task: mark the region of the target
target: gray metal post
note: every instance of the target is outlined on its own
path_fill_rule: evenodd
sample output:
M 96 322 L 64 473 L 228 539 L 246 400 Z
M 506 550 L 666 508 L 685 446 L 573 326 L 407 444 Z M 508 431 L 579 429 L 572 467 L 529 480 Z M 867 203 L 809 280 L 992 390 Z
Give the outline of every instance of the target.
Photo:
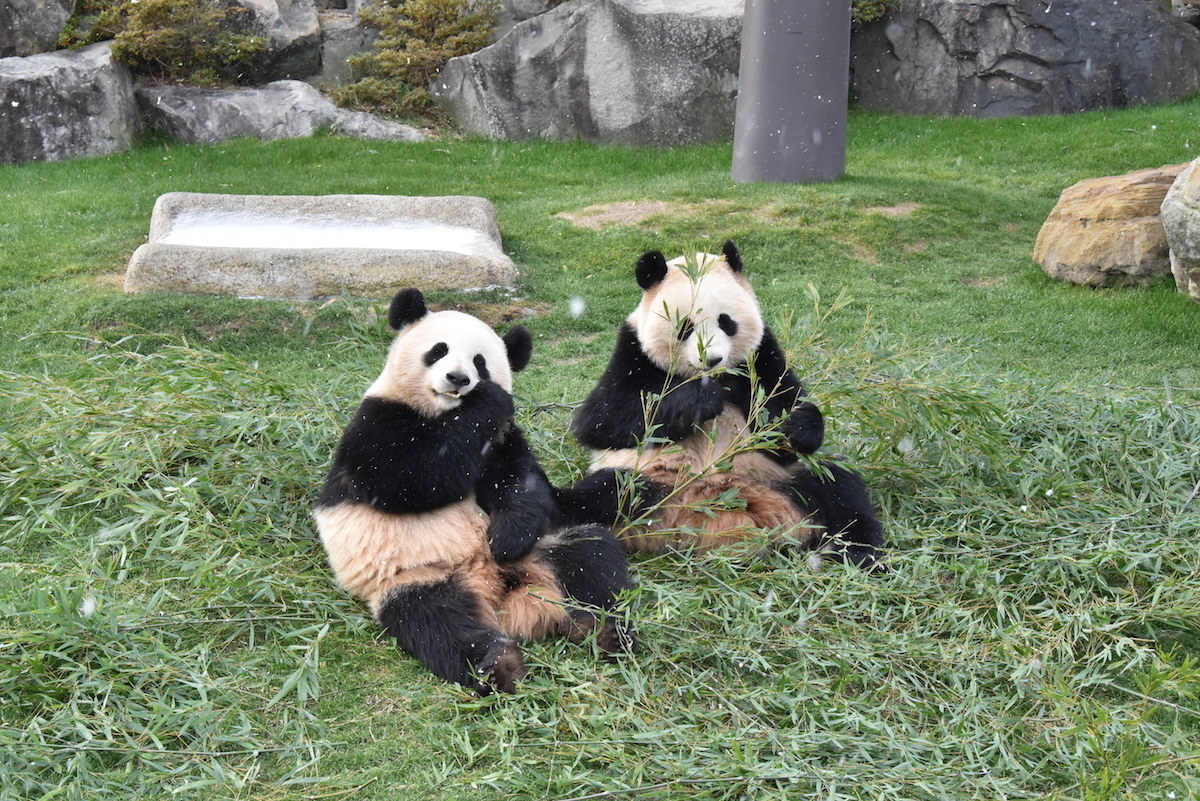
M 745 0 L 734 136 L 732 179 L 737 182 L 817 182 L 835 179 L 844 173 L 848 95 L 851 0 Z

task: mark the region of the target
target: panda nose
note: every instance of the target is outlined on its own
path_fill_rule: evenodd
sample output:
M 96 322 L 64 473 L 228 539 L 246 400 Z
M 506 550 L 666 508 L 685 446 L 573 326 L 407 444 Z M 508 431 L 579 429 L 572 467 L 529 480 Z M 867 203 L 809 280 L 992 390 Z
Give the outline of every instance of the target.
M 457 388 L 461 388 L 469 384 L 471 380 L 470 377 L 460 372 L 451 372 L 446 374 L 446 380 L 452 385 Z
M 714 368 L 720 365 L 723 361 L 723 357 L 719 356 L 711 356 L 707 358 L 707 367 L 710 369 Z

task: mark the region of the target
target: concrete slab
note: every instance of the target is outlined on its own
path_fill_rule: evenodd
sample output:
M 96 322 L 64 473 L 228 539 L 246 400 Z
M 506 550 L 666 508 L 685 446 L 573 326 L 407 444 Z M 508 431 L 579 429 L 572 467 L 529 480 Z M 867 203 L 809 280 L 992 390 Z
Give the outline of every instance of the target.
M 401 288 L 413 286 L 426 290 L 461 289 L 514 285 L 519 275 L 514 264 L 503 252 L 495 208 L 485 198 L 461 196 L 326 195 L 322 196 L 236 195 L 179 192 L 159 196 L 152 214 L 148 242 L 133 253 L 126 275 L 125 292 L 181 292 L 281 299 L 301 299 L 345 293 L 366 297 L 389 297 Z

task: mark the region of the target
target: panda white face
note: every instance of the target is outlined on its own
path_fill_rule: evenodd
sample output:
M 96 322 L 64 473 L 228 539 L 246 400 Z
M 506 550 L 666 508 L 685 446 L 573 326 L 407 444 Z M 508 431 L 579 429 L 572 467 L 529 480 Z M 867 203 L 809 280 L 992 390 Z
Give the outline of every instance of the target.
M 740 366 L 759 347 L 763 333 L 763 321 L 757 301 L 745 277 L 731 269 L 724 257 L 699 252 L 693 259 L 678 258 L 669 262 L 663 279 L 645 290 L 641 302 L 627 320 L 636 332 L 643 351 L 658 367 L 683 377 Z
M 458 407 L 464 398 L 484 380 L 491 380 L 507 392 L 512 391 L 512 370 L 504 341 L 486 324 L 469 314 L 449 310 L 427 314 L 400 330 L 391 346 L 383 372 L 367 391 L 366 395 L 401 401 L 429 416 L 437 416 Z

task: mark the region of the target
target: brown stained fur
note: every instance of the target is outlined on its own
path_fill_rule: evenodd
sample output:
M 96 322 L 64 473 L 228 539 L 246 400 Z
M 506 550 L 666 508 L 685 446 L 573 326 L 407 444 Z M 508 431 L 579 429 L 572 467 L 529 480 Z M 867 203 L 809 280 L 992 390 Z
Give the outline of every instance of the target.
M 706 434 L 698 434 L 676 445 L 647 449 L 643 454 L 633 449 L 601 453 L 591 469 L 606 467 L 628 468 L 667 488 L 670 495 L 658 506 L 651 525 L 630 527 L 618 533 L 629 550 L 656 553 L 672 546 L 706 548 L 764 538 L 793 540 L 811 548 L 819 539 L 820 531 L 779 485 L 790 477 L 790 472 L 761 453 L 744 450 L 749 439 L 745 418 L 737 408 L 728 405 L 719 417 L 703 426 Z M 722 509 L 712 506 L 712 501 L 735 488 L 745 508 Z
M 433 583 L 454 577 L 476 596 L 482 609 L 492 611 L 494 619 L 483 621 L 518 639 L 535 639 L 566 632 L 570 626 L 562 592 L 551 570 L 539 561 L 537 549 L 523 559 L 502 566 L 493 561 L 487 539 L 488 518 L 471 499 L 424 514 L 385 515 L 363 505 L 344 505 L 317 510 L 314 515 L 335 577 L 350 593 L 367 602 L 376 616 L 391 591 L 404 586 Z
M 499 566 L 490 556 L 490 551 L 480 552 L 472 561 L 457 572 L 464 585 L 480 600 L 483 607 L 494 611 L 495 618 L 490 622 L 498 626 L 504 634 L 520 640 L 533 640 L 564 633 L 567 629 L 568 617 L 563 594 L 551 570 L 538 561 L 537 549 L 516 562 Z

